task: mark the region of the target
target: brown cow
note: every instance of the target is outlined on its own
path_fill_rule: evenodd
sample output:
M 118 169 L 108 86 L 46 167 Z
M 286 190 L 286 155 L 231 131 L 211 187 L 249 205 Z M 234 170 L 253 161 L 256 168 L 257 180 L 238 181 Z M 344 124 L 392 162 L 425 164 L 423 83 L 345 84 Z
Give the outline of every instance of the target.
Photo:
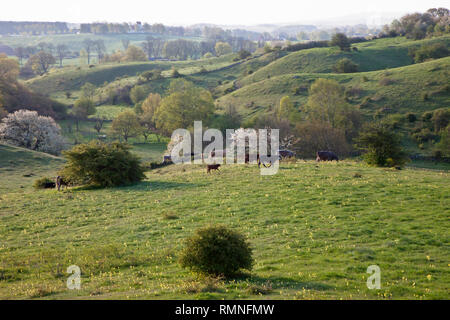
M 219 169 L 219 167 L 222 165 L 218 164 L 209 164 L 211 165 L 207 165 L 207 173 L 209 173 L 213 170 L 221 171 Z
M 55 184 L 59 192 L 60 190 L 64 185 L 66 188 L 66 190 L 68 185 L 67 181 L 64 180 L 63 177 L 59 176 L 57 176 L 55 183 Z
M 335 160 L 338 162 L 339 160 L 337 156 L 334 152 L 330 151 L 318 151 L 316 155 L 317 156 L 316 160 L 317 162 L 322 161 L 331 161 Z

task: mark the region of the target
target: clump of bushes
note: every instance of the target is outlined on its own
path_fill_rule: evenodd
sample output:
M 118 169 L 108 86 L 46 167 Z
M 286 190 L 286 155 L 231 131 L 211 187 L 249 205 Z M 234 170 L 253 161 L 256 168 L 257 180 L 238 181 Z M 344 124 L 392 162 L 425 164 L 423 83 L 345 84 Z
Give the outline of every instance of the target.
M 34 181 L 33 186 L 36 189 L 40 189 L 55 188 L 55 181 L 47 177 L 43 177 Z
M 354 62 L 347 58 L 342 58 L 344 59 L 340 59 L 333 68 L 334 71 L 338 73 L 353 73 L 358 72 L 358 65 L 354 63 Z
M 109 143 L 105 143 L 97 141 L 92 141 L 87 144 L 80 144 L 65 152 L 64 153 L 68 161 L 60 174 L 68 181 L 75 184 L 82 184 L 97 185 L 103 187 L 110 187 L 130 184 L 138 182 L 145 178 L 144 169 L 141 165 L 138 157 L 131 153 L 129 145 L 117 142 Z
M 409 121 L 407 122 L 413 123 L 417 121 L 417 117 L 416 114 L 409 112 L 411 113 L 407 113 L 406 115 L 406 119 Z
M 445 57 L 449 55 L 450 55 L 450 51 L 448 49 L 444 44 L 440 43 L 434 43 L 436 44 L 426 45 L 421 46 L 423 47 L 418 48 L 414 48 L 410 49 L 409 54 L 414 60 L 415 63 L 420 63 L 425 61 L 429 59 L 437 59 Z
M 188 268 L 196 272 L 207 275 L 216 275 L 231 276 L 236 274 L 243 269 L 251 270 L 253 264 L 252 251 L 245 237 L 238 233 L 223 226 L 212 226 L 198 229 L 193 236 L 187 239 L 185 247 L 181 255 L 180 260 L 182 267 Z
M 395 167 L 404 165 L 408 159 L 401 147 L 400 138 L 396 133 L 385 126 L 377 125 L 369 126 L 364 132 L 363 131 L 358 139 L 358 146 L 364 153 L 363 157 L 368 164 L 381 167 Z

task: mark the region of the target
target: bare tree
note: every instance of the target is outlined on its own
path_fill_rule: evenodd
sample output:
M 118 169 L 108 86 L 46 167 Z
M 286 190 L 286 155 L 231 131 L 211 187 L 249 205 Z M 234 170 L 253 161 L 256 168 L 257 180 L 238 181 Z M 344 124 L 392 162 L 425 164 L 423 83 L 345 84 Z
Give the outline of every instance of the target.
M 130 43 L 130 40 L 128 39 L 123 39 L 121 40 L 124 50 L 127 50 Z
M 20 65 L 22 65 L 23 58 L 26 56 L 26 49 L 23 47 L 20 46 L 16 48 L 15 49 L 14 51 L 16 56 L 18 57 Z
M 94 41 L 90 39 L 86 39 L 83 41 L 83 45 L 87 55 L 88 64 L 90 64 L 90 57 L 91 53 L 94 48 L 95 41 Z
M 106 48 L 103 40 L 98 40 L 94 41 L 94 50 L 96 51 L 98 59 L 98 63 L 102 59 L 106 50 Z
M 68 49 L 66 45 L 64 44 L 59 44 L 58 46 L 57 44 L 56 51 L 57 57 L 59 61 L 60 65 L 60 67 L 62 67 L 62 63 L 63 59 L 67 56 L 68 52 Z

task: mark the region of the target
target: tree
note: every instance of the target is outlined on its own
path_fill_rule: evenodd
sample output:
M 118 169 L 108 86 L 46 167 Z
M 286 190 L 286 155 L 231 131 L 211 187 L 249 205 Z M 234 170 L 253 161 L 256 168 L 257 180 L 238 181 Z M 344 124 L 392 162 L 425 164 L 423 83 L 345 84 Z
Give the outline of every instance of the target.
M 358 65 L 352 62 L 351 60 L 347 58 L 342 58 L 344 59 L 340 59 L 333 68 L 335 72 L 340 73 L 351 73 L 358 72 Z
M 215 49 L 217 56 L 220 56 L 231 53 L 232 52 L 232 48 L 228 43 L 224 42 L 217 42 L 215 46 Z
M 74 105 L 72 109 L 72 113 L 76 119 L 76 123 L 77 131 L 79 131 L 79 120 L 83 120 L 88 118 L 89 115 L 95 114 L 96 110 L 94 104 L 92 100 L 86 97 L 83 97 L 75 101 Z
M 351 148 L 348 142 L 347 142 L 344 130 L 337 128 L 333 128 L 328 122 L 324 122 L 313 120 L 308 122 L 304 121 L 297 124 L 294 130 L 294 135 L 296 138 L 291 148 L 296 151 L 299 156 L 307 158 L 315 158 L 316 152 L 320 150 L 328 150 L 333 151 L 339 155 L 348 155 Z
M 130 137 L 138 136 L 141 132 L 141 126 L 139 120 L 137 116 L 134 112 L 130 110 L 126 110 L 121 113 L 113 120 L 112 125 L 112 131 L 116 134 L 120 136 L 127 142 Z
M 306 106 L 306 110 L 310 118 L 318 121 L 330 123 L 332 127 L 336 128 L 340 119 L 339 117 L 341 113 L 347 105 L 343 88 L 335 80 L 325 79 L 317 79 L 312 85 L 310 89 L 308 101 Z
M 93 48 L 97 54 L 98 60 L 99 63 L 103 58 L 104 54 L 106 50 L 106 48 L 103 40 L 100 39 L 98 40 L 93 41 Z
M 97 118 L 96 123 L 94 127 L 98 134 L 100 134 L 101 131 L 103 127 L 105 119 L 103 117 L 98 119 Z
M 62 67 L 62 63 L 63 59 L 67 56 L 68 52 L 68 47 L 64 44 L 58 44 L 56 48 L 56 53 L 59 60 L 60 66 L 61 67 Z
M 83 42 L 84 51 L 85 51 L 87 59 L 87 64 L 89 65 L 90 63 L 91 51 L 92 53 L 95 43 L 93 40 L 89 39 L 85 39 Z
M 156 125 L 154 120 L 154 116 L 155 112 L 159 107 L 161 103 L 162 97 L 157 93 L 151 93 L 143 102 L 141 106 L 142 113 L 139 118 L 140 123 L 142 128 L 142 133 L 146 141 L 149 134 L 153 133 L 157 133 Z M 159 135 L 158 138 L 159 140 Z
M 25 48 L 21 46 L 17 47 L 14 50 L 15 55 L 18 57 L 20 65 L 22 66 L 23 57 L 24 58 L 25 58 L 27 53 Z
M 128 39 L 122 39 L 122 41 L 121 39 L 122 45 L 125 51 L 127 50 L 130 43 L 130 40 Z
M 443 156 L 450 157 L 450 125 L 447 125 L 447 127 L 441 130 L 440 133 L 440 140 L 437 146 L 442 154 Z
M 339 47 L 341 51 L 349 51 L 350 49 L 350 42 L 346 35 L 342 33 L 337 33 L 333 35 L 331 41 L 331 46 L 337 46 Z
M 87 144 L 80 144 L 74 147 L 70 150 L 64 152 L 67 162 L 64 168 L 59 174 L 72 183 L 79 184 L 98 185 L 104 187 L 111 187 L 130 184 L 138 182 L 145 178 L 144 169 L 141 165 L 139 158 L 130 152 L 130 146 L 116 142 L 108 144 L 93 140 Z
M 20 68 L 18 63 L 15 59 L 9 58 L 4 54 L 0 53 L 0 80 L 5 80 L 10 82 L 14 82 L 16 81 L 20 71 Z
M 130 45 L 126 51 L 125 56 L 127 61 L 146 61 L 148 60 L 144 51 L 140 48 L 136 46 L 132 45 Z
M 130 94 L 129 94 L 131 101 L 135 104 L 136 104 L 140 102 L 144 99 L 146 98 L 146 94 L 145 90 L 142 86 L 138 86 L 136 85 L 130 90 Z
M 403 166 L 407 159 L 406 155 L 402 150 L 400 142 L 400 137 L 394 132 L 385 126 L 375 124 L 367 128 L 362 132 L 357 140 L 358 146 L 365 153 L 364 158 L 368 164 L 383 167 Z
M 277 118 L 280 119 L 285 119 L 294 120 L 291 118 L 295 117 L 295 115 L 296 111 L 292 102 L 292 101 L 289 96 L 284 96 L 280 101 L 280 103 L 276 111 Z
M 18 146 L 27 148 L 33 150 L 50 153 L 58 156 L 64 145 L 64 140 L 61 134 L 61 128 L 51 117 L 39 116 L 36 111 L 20 110 L 6 116 L 0 125 L 0 140 L 7 143 Z
M 214 101 L 210 92 L 204 89 L 195 87 L 192 83 L 183 79 L 178 79 L 171 82 L 168 92 L 168 96 L 162 99 L 160 107 L 155 111 L 155 117 L 156 127 L 161 130 L 163 134 L 170 135 L 175 129 L 192 127 L 194 121 L 203 121 L 208 125 L 214 112 Z
M 0 92 L 0 120 L 7 116 L 8 114 L 8 112 L 4 109 L 3 104 L 4 102 L 3 97 Z
M 27 65 L 30 65 L 33 71 L 39 75 L 43 75 L 47 73 L 51 65 L 55 64 L 56 62 L 55 58 L 51 54 L 44 51 L 41 51 L 36 54 L 30 57 L 28 61 L 27 60 Z
M 81 92 L 83 97 L 93 101 L 95 95 L 96 89 L 95 85 L 91 84 L 93 83 L 86 82 L 81 88 Z
M 251 53 L 248 51 L 244 50 L 240 50 L 238 53 L 238 56 L 240 60 L 242 60 L 247 58 L 251 56 Z
M 450 108 L 442 108 L 434 111 L 431 119 L 434 124 L 434 128 L 436 133 L 447 127 L 447 126 L 450 122 Z

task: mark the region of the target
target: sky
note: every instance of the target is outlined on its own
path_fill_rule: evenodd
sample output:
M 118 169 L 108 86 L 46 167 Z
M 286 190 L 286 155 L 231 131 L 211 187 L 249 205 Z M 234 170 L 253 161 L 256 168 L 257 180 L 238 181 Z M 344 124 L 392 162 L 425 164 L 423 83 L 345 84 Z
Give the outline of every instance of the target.
M 154 0 L 128 0 L 124 1 L 104 0 L 15 0 L 3 2 L 0 12 L 0 21 L 62 21 L 75 23 L 101 21 L 116 22 L 130 22 L 141 21 L 151 23 L 163 23 L 167 25 L 187 25 L 201 23 L 206 23 L 224 25 L 239 25 L 307 23 L 334 21 L 338 18 L 354 18 L 365 19 L 368 24 L 384 23 L 386 18 L 397 17 L 410 12 L 423 12 L 432 7 L 450 7 L 450 0 L 345 0 L 317 0 L 313 1 L 291 0 Z

